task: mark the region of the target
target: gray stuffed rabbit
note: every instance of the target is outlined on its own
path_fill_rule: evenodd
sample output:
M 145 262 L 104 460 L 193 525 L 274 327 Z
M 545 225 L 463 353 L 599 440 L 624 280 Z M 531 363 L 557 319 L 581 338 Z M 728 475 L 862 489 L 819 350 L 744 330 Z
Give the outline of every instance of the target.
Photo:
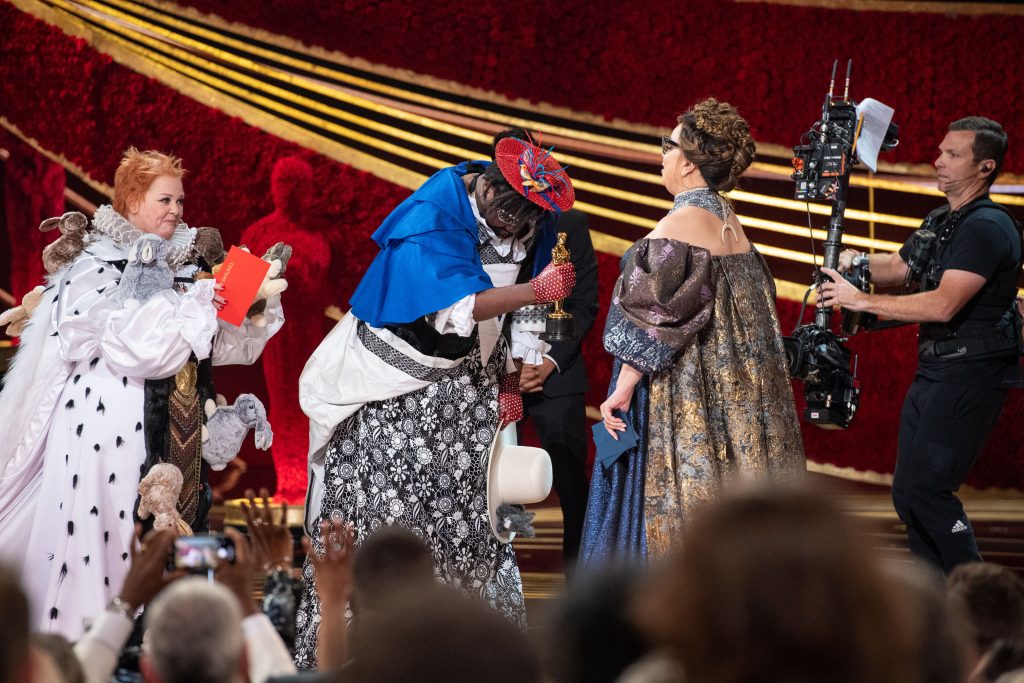
M 124 305 L 133 306 L 128 301 L 134 301 L 138 304 L 144 303 L 157 293 L 172 288 L 174 280 L 174 274 L 167 262 L 169 243 L 158 235 L 146 234 L 137 239 L 129 251 L 128 262 L 123 272 L 116 294 L 117 300 Z
M 223 397 L 218 395 L 216 404 L 213 400 L 207 400 L 205 406 L 207 421 L 202 430 L 202 456 L 214 471 L 223 470 L 231 460 L 236 457 L 246 436 L 251 428 L 255 428 L 255 446 L 262 450 L 268 450 L 272 444 L 273 436 L 264 405 L 254 394 L 239 394 L 233 406 L 227 406 Z
M 85 247 L 89 225 L 89 221 L 85 215 L 76 211 L 66 213 L 59 217 L 48 218 L 40 224 L 39 230 L 44 233 L 58 228 L 62 236 L 50 244 L 43 250 L 42 259 L 47 273 L 54 273 L 75 260 Z

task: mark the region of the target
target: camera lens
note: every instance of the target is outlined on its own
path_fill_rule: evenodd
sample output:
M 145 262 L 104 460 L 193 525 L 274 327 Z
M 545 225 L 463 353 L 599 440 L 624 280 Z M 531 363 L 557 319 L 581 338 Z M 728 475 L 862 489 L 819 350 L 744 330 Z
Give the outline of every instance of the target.
M 799 377 L 801 370 L 803 356 L 802 345 L 800 339 L 793 337 L 783 337 L 783 344 L 789 376 Z

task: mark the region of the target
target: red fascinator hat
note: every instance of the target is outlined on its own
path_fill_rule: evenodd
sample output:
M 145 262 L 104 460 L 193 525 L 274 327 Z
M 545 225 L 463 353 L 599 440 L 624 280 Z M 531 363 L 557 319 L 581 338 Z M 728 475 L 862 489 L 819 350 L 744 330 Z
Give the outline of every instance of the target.
M 571 208 L 575 199 L 574 189 L 565 170 L 551 154 L 551 150 L 546 150 L 526 141 L 512 137 L 501 139 L 495 148 L 495 160 L 507 182 L 526 198 L 545 209 L 558 212 L 565 211 Z

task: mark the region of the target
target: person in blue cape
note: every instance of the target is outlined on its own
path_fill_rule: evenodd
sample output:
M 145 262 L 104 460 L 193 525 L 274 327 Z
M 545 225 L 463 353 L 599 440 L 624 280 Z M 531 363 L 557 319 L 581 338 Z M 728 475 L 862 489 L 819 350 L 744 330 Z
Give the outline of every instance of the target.
M 575 196 L 568 176 L 549 151 L 518 137 L 505 137 L 495 144 L 493 162 L 475 161 L 440 170 L 392 212 L 372 237 L 380 249 L 351 299 L 351 310 L 308 360 L 300 381 L 300 404 L 310 420 L 309 488 L 306 504 L 306 527 L 317 553 L 338 539 L 323 538 L 321 524 L 342 518 L 353 524 L 356 544 L 383 525 L 403 525 L 424 539 L 432 550 L 437 578 L 471 592 L 520 623 L 526 621 L 522 587 L 514 551 L 491 533 L 485 490 L 490 445 L 499 429 L 523 416 L 516 359 L 547 350 L 535 333 L 512 330 L 510 311 L 567 297 L 576 282 L 573 266 L 550 264 L 554 218 L 571 207 Z M 303 668 L 314 667 L 319 611 L 310 562 L 304 569 L 307 586 L 297 618 L 296 663 Z

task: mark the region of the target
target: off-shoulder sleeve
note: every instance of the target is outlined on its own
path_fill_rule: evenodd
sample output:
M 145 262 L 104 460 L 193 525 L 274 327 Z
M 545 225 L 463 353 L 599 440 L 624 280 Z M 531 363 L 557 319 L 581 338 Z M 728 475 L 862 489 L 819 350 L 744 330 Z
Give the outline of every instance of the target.
M 628 257 L 620 277 L 615 286 L 605 328 L 604 345 L 607 351 L 624 362 L 647 374 L 667 369 L 711 318 L 714 304 L 714 289 L 711 274 L 711 257 L 709 251 L 672 239 L 653 238 L 640 241 Z
M 212 284 L 198 288 L 182 297 L 169 290 L 158 293 L 141 305 L 122 306 L 114 296 L 117 289 L 118 271 L 101 259 L 82 257 L 65 272 L 59 284 L 52 315 L 62 357 L 71 363 L 101 356 L 113 371 L 127 376 L 154 379 L 167 377 L 176 373 L 193 352 L 199 360 L 209 356 L 212 338 L 216 330 L 216 311 L 212 304 Z

